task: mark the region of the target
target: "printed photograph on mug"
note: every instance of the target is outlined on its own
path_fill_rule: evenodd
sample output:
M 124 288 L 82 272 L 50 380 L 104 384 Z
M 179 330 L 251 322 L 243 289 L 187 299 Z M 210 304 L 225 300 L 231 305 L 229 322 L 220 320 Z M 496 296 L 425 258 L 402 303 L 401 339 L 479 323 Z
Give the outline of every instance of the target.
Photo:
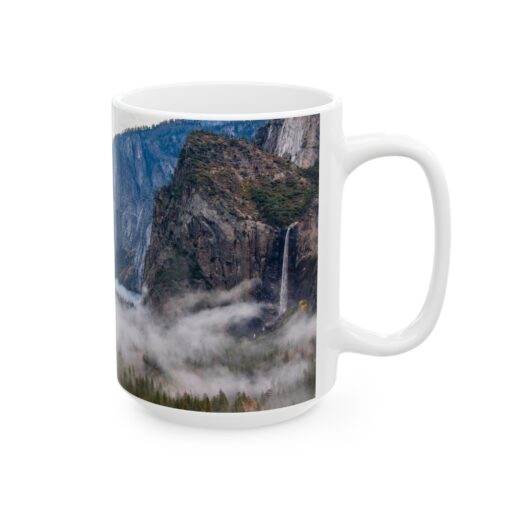
M 153 403 L 186 410 L 212 412 L 242 412 L 266 410 L 297 404 L 315 397 L 315 360 L 318 250 L 318 205 L 320 118 L 319 114 L 285 119 L 233 121 L 170 120 L 154 125 L 126 129 L 116 134 L 113 141 L 118 372 L 119 383 L 129 392 Z

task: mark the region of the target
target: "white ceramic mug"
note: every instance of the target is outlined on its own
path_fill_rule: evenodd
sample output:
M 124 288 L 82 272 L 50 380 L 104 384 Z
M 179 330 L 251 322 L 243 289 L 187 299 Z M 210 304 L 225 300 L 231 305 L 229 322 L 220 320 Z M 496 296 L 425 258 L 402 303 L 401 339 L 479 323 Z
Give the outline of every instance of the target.
M 113 99 L 113 125 L 118 371 L 121 386 L 170 419 L 183 423 L 209 426 L 244 427 L 272 424 L 295 417 L 313 406 L 334 385 L 338 354 L 349 351 L 377 355 L 397 354 L 414 348 L 429 335 L 439 316 L 446 288 L 449 258 L 450 227 L 448 191 L 440 165 L 428 149 L 407 137 L 380 135 L 346 138 L 342 131 L 342 108 L 340 100 L 320 90 L 296 86 L 243 83 L 198 83 L 147 88 L 119 95 Z M 401 155 L 416 160 L 427 176 L 433 201 L 435 224 L 435 255 L 430 287 L 420 314 L 407 328 L 387 336 L 369 332 L 341 319 L 339 293 L 340 212 L 343 186 L 348 175 L 361 164 L 374 158 Z

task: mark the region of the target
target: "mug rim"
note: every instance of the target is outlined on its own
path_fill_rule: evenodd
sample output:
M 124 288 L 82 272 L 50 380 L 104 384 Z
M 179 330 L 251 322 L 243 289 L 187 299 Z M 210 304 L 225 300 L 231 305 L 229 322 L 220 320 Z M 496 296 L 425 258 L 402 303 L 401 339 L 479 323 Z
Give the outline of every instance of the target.
M 296 117 L 318 114 L 341 106 L 341 100 L 339 96 L 324 90 L 310 86 L 279 83 L 248 81 L 197 81 L 193 82 L 171 83 L 137 88 L 115 95 L 112 100 L 112 107 L 137 115 L 143 115 L 166 119 L 217 120 L 257 120 Z M 298 105 L 294 108 L 258 108 L 262 111 L 251 111 L 251 107 L 243 111 L 187 111 L 191 108 L 169 108 L 138 105 L 136 97 L 164 90 L 193 89 L 215 88 L 264 89 L 282 92 L 282 89 L 304 96 L 308 95 L 308 101 L 302 108 Z

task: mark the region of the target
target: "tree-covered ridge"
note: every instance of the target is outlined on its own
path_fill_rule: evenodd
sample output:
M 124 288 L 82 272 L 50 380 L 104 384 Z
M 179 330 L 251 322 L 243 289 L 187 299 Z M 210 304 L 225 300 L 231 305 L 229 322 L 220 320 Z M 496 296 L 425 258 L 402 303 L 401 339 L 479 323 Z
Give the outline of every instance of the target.
M 299 168 L 289 160 L 264 151 L 245 140 L 218 135 L 205 131 L 196 131 L 191 133 L 179 156 L 178 167 L 179 175 L 169 187 L 176 196 L 180 196 L 186 187 L 202 188 L 210 197 L 214 197 L 231 206 L 226 208 L 242 219 L 251 218 L 262 221 L 273 227 L 283 228 L 299 220 L 307 210 L 313 198 L 318 192 L 318 165 L 307 169 Z
M 175 140 L 180 140 L 182 135 L 187 136 L 190 132 L 198 130 L 206 130 L 215 133 L 222 133 L 231 136 L 251 140 L 259 129 L 268 122 L 264 120 L 215 121 L 211 120 L 169 119 L 169 120 L 149 125 L 142 125 L 135 127 L 128 128 L 115 135 L 115 139 L 134 133 L 139 134 L 150 134 L 151 138 L 157 138 L 164 137 L 170 133 L 175 135 Z
M 259 183 L 250 187 L 250 194 L 251 198 L 254 202 L 262 220 L 274 226 L 283 227 L 287 226 L 299 220 L 308 209 L 313 199 L 317 195 L 318 187 L 318 180 L 315 175 L 318 174 L 318 170 L 310 169 L 299 169 L 299 176 L 289 176 L 285 180 L 281 181 L 270 179 L 264 179 Z M 304 185 L 301 178 L 303 176 L 309 181 Z

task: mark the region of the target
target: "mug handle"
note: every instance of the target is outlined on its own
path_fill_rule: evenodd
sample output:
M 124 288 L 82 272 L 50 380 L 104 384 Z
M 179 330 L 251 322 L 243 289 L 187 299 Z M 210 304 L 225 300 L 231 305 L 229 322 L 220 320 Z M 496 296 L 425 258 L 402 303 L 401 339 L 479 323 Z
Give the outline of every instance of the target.
M 439 162 L 429 149 L 413 139 L 396 135 L 370 135 L 358 137 L 346 138 L 346 170 L 348 175 L 364 162 L 381 157 L 400 156 L 409 158 L 417 162 L 425 172 L 429 185 L 433 204 L 435 231 L 435 244 L 433 270 L 426 298 L 421 310 L 415 319 L 405 328 L 388 335 L 383 335 L 363 329 L 340 318 L 340 347 L 342 352 L 352 352 L 375 355 L 391 355 L 405 352 L 417 346 L 426 339 L 437 322 L 444 299 L 447 283 L 450 248 L 450 217 L 449 196 L 446 181 Z

